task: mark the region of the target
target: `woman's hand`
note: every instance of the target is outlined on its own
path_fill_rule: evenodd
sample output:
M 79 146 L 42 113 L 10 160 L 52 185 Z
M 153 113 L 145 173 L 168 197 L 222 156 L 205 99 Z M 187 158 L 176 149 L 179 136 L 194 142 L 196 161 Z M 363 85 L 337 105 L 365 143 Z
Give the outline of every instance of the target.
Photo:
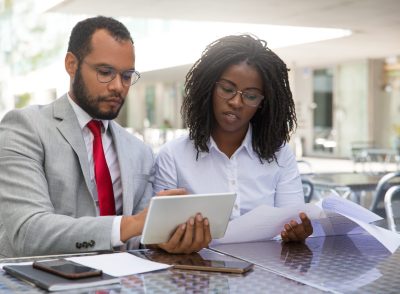
M 301 223 L 297 223 L 295 220 L 291 220 L 289 223 L 284 225 L 284 231 L 281 232 L 281 236 L 283 241 L 285 242 L 289 242 L 293 241 L 297 242 L 301 242 L 303 241 L 313 233 L 313 229 L 310 221 L 306 214 L 302 212 L 302 213 L 299 214 L 300 220 L 301 218 Z

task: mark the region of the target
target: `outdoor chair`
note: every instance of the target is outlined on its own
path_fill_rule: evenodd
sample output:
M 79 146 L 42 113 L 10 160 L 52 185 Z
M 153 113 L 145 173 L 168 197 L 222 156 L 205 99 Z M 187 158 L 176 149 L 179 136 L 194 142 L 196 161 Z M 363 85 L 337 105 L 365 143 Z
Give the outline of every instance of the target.
M 386 193 L 389 189 L 391 187 L 395 185 L 400 183 L 400 172 L 392 172 L 384 175 L 379 181 L 374 194 L 370 208 L 371 211 L 385 218 L 386 214 L 384 204 L 384 198 Z

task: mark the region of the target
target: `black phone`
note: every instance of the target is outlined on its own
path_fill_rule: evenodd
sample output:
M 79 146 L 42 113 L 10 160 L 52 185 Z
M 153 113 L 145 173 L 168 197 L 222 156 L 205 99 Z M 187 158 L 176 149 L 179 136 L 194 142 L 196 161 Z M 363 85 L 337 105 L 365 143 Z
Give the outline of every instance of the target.
M 166 252 L 157 250 L 148 250 L 130 251 L 131 254 L 157 262 L 173 265 L 173 268 L 189 270 L 212 271 L 218 272 L 237 273 L 242 274 L 252 269 L 254 265 L 246 261 L 216 252 L 206 249 L 202 249 L 199 253 L 185 254 L 180 255 L 174 254 L 170 254 Z
M 100 270 L 85 266 L 68 260 L 62 259 L 57 259 L 59 260 L 43 261 L 42 262 L 36 261 L 32 264 L 34 268 L 48 272 L 68 279 L 77 279 L 98 276 L 102 275 L 102 271 Z

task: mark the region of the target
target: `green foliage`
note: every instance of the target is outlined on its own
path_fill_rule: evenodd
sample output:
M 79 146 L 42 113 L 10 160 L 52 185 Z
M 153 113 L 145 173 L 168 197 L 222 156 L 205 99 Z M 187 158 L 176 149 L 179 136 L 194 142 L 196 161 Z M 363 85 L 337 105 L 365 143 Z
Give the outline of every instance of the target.
M 15 97 L 15 108 L 22 108 L 28 105 L 30 100 L 31 100 L 31 94 L 27 93 L 26 93 L 19 95 Z

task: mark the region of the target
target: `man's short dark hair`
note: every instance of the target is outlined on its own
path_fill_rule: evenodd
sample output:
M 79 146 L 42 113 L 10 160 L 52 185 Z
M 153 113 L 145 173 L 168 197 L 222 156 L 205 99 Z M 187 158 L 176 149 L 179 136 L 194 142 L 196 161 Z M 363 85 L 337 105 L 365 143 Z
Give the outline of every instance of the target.
M 92 50 L 91 45 L 91 40 L 93 35 L 96 31 L 100 29 L 104 29 L 108 31 L 117 41 L 130 41 L 133 43 L 130 33 L 126 27 L 122 23 L 115 19 L 110 17 L 100 16 L 89 18 L 78 22 L 72 30 L 69 41 L 68 48 L 68 52 L 72 53 L 77 57 L 79 61 L 83 60 L 85 56 L 89 54 Z

